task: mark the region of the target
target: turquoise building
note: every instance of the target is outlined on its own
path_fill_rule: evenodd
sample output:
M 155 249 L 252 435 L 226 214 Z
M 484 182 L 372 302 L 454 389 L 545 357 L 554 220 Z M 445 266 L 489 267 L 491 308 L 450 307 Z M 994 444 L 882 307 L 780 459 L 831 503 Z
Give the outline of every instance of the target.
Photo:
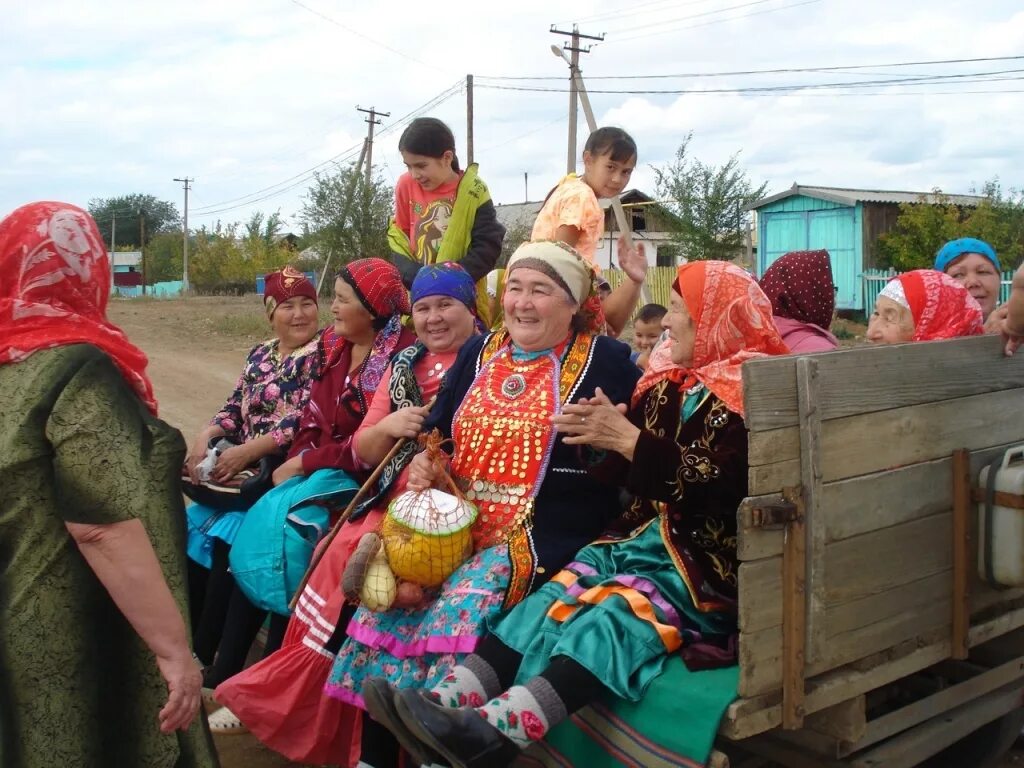
M 932 204 L 941 202 L 974 207 L 984 198 L 968 195 L 940 195 L 929 193 L 794 185 L 790 189 L 763 199 L 750 208 L 756 212 L 758 233 L 757 276 L 761 275 L 777 259 L 789 251 L 827 249 L 830 254 L 833 277 L 837 287 L 837 308 L 865 311 L 861 276 L 865 269 L 876 268 L 875 245 L 880 235 L 894 228 L 901 203 Z

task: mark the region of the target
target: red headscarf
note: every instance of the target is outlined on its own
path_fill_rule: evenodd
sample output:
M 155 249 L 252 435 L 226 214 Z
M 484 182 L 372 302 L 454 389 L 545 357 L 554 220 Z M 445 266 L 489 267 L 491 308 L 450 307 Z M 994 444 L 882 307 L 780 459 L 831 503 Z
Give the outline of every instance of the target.
M 76 206 L 57 202 L 39 202 L 20 207 L 0 222 L 0 364 L 22 361 L 38 350 L 79 343 L 93 344 L 108 355 L 152 413 L 156 413 L 156 404 L 151 383 L 145 374 L 147 359 L 144 353 L 129 342 L 124 333 L 107 319 L 106 310 L 111 284 L 111 269 L 107 252 L 95 223 L 89 214 Z
M 895 300 L 910 309 L 914 323 L 913 341 L 923 341 L 947 339 L 966 336 L 981 335 L 984 331 L 982 311 L 979 304 L 961 284 L 945 273 L 927 269 L 921 269 L 904 273 L 893 279 L 901 284 L 905 303 L 896 298 Z M 892 292 L 888 287 L 882 293 Z
M 700 381 L 733 412 L 744 416 L 741 367 L 745 361 L 769 355 L 789 354 L 772 320 L 772 306 L 754 279 L 743 270 L 728 262 L 714 261 L 696 261 L 680 266 L 673 288 L 682 298 L 695 324 L 695 344 L 690 368 L 682 368 L 671 361 L 671 340 L 661 343 L 652 355 L 647 369 L 637 386 L 633 399 L 634 406 L 648 389 L 667 378 L 687 389 Z
M 760 286 L 772 304 L 774 315 L 804 323 L 810 323 L 827 330 L 831 323 L 835 305 L 835 292 L 828 250 L 789 252 L 773 263 L 760 279 Z
M 403 285 L 400 273 L 395 265 L 381 258 L 371 257 L 350 262 L 339 269 L 339 276 L 352 287 L 361 303 L 376 319 L 398 314 L 409 314 L 411 310 L 408 292 Z
M 306 297 L 318 304 L 318 299 L 316 289 L 312 282 L 301 272 L 290 266 L 286 266 L 279 271 L 265 274 L 264 301 L 268 317 L 272 317 L 278 305 L 295 297 Z

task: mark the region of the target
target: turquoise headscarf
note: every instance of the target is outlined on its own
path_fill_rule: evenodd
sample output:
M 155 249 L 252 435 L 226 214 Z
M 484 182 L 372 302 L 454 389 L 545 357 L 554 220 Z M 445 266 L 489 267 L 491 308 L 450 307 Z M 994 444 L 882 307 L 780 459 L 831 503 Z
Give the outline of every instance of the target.
M 960 238 L 946 243 L 937 253 L 933 269 L 944 273 L 951 263 L 965 254 L 976 253 L 983 256 L 992 262 L 997 272 L 1001 272 L 1002 268 L 995 251 L 989 244 L 981 240 L 973 238 Z

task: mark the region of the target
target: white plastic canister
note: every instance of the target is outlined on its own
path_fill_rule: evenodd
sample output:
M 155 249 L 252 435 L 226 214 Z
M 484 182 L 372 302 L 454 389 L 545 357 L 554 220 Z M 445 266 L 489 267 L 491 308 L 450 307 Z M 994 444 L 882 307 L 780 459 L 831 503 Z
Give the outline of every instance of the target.
M 978 560 L 980 577 L 998 586 L 1024 586 L 1024 509 L 993 504 L 989 511 L 985 499 L 989 486 L 989 474 L 995 471 L 993 491 L 1012 494 L 1020 498 L 1024 495 L 1024 444 L 1006 450 L 999 462 L 982 468 L 979 480 L 983 498 L 979 505 L 979 547 Z M 991 555 L 991 567 L 987 565 Z

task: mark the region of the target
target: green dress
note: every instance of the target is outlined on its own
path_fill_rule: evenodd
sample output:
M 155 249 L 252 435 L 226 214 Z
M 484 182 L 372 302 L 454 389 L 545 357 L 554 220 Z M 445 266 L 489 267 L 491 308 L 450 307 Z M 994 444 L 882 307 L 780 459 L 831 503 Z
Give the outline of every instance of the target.
M 65 523 L 107 524 L 139 518 L 146 527 L 168 583 L 183 615 L 187 618 L 184 552 L 184 517 L 178 479 L 185 446 L 180 433 L 148 413 L 107 355 L 91 345 L 79 344 L 36 352 L 23 362 L 0 366 L 0 764 L 6 768 L 122 766 L 154 768 L 218 765 L 204 718 L 198 716 L 188 733 L 160 734 L 157 716 L 168 695 L 153 656 L 110 599 L 66 530 Z

